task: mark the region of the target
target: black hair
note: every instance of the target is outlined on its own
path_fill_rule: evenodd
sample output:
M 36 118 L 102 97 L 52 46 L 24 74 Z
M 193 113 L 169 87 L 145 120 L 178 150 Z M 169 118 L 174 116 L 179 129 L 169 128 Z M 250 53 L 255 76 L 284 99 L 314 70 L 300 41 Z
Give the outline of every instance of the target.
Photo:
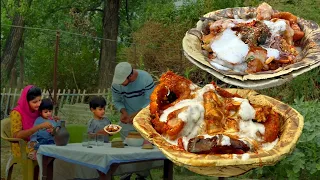
M 42 101 L 39 107 L 39 111 L 41 112 L 43 110 L 53 110 L 53 103 L 51 99 L 49 98 L 44 98 L 46 99 L 42 99 Z
M 38 87 L 34 86 L 30 88 L 27 93 L 27 100 L 28 102 L 35 99 L 37 97 L 42 95 L 41 89 Z
M 92 109 L 96 109 L 97 107 L 104 108 L 106 105 L 106 101 L 103 97 L 99 96 L 96 96 L 92 97 L 89 103 L 90 110 L 92 107 Z

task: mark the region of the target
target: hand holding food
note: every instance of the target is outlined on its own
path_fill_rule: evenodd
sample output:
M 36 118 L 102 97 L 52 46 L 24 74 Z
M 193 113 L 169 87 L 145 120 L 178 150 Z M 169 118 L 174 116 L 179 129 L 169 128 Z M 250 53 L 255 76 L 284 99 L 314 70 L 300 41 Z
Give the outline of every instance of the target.
M 127 112 L 125 111 L 123 112 L 122 112 L 120 117 L 120 121 L 125 124 L 129 123 L 130 119 L 130 118 Z

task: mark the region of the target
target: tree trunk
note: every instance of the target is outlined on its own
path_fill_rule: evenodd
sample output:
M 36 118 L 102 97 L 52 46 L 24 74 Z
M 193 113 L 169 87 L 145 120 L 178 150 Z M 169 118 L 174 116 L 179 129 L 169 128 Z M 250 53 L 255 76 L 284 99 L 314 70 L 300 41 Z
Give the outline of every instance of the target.
M 16 88 L 17 86 L 17 71 L 15 67 L 13 67 L 11 73 L 9 87 L 12 88 Z
M 20 77 L 19 88 L 23 88 L 24 86 L 24 41 L 21 42 L 20 55 Z
M 113 77 L 114 70 L 116 62 L 117 42 L 118 31 L 119 21 L 119 15 L 120 1 L 118 0 L 104 0 L 103 31 L 103 38 L 106 39 L 110 39 L 113 41 L 107 40 L 102 40 L 101 44 L 101 48 L 99 66 L 99 88 L 109 88 L 111 85 Z
M 4 77 L 8 78 L 12 69 L 14 66 L 18 52 L 22 39 L 24 30 L 23 28 L 15 27 L 11 27 L 9 37 L 8 35 L 1 59 L 1 69 L 3 73 L 7 73 L 5 74 L 6 76 Z M 24 20 L 22 16 L 17 13 L 16 13 L 14 17 L 13 22 L 12 24 L 15 26 L 24 26 Z

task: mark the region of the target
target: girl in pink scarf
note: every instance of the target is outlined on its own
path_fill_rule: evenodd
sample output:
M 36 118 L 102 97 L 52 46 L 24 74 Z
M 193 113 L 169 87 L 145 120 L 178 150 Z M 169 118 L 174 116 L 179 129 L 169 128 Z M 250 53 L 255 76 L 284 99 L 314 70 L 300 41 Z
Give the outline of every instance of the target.
M 41 91 L 39 88 L 32 85 L 29 85 L 24 88 L 18 101 L 18 105 L 13 109 L 10 115 L 11 121 L 11 130 L 13 137 L 28 140 L 31 135 L 40 129 L 47 128 L 45 129 L 52 128 L 52 125 L 49 123 L 43 123 L 33 127 L 34 122 L 39 115 L 39 114 L 38 110 L 41 102 Z

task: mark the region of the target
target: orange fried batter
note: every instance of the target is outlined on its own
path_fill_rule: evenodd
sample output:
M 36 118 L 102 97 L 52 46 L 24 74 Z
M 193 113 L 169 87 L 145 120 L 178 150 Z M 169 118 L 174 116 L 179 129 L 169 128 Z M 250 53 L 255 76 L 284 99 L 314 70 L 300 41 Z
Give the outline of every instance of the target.
M 266 122 L 263 123 L 265 127 L 264 140 L 267 142 L 273 142 L 278 136 L 280 129 L 280 121 L 278 113 L 277 113 L 272 110 L 271 111 L 267 118 Z
M 180 120 L 179 123 L 173 124 L 170 120 L 166 123 L 159 120 L 162 111 L 184 99 L 190 98 L 191 94 L 190 86 L 192 83 L 191 81 L 181 76 L 177 75 L 171 71 L 169 71 L 162 75 L 160 79 L 160 83 L 153 92 L 150 97 L 150 112 L 152 117 L 153 117 L 152 121 L 151 121 L 154 127 L 160 134 L 164 133 L 168 135 L 170 139 L 174 139 L 183 127 L 184 123 Z M 172 114 L 168 119 L 171 119 L 174 114 Z M 169 123 L 170 121 L 171 125 Z
M 291 13 L 289 12 L 277 12 L 279 13 L 274 13 L 272 16 L 272 18 L 284 19 L 289 21 L 291 23 L 289 24 L 297 23 L 297 17 Z

